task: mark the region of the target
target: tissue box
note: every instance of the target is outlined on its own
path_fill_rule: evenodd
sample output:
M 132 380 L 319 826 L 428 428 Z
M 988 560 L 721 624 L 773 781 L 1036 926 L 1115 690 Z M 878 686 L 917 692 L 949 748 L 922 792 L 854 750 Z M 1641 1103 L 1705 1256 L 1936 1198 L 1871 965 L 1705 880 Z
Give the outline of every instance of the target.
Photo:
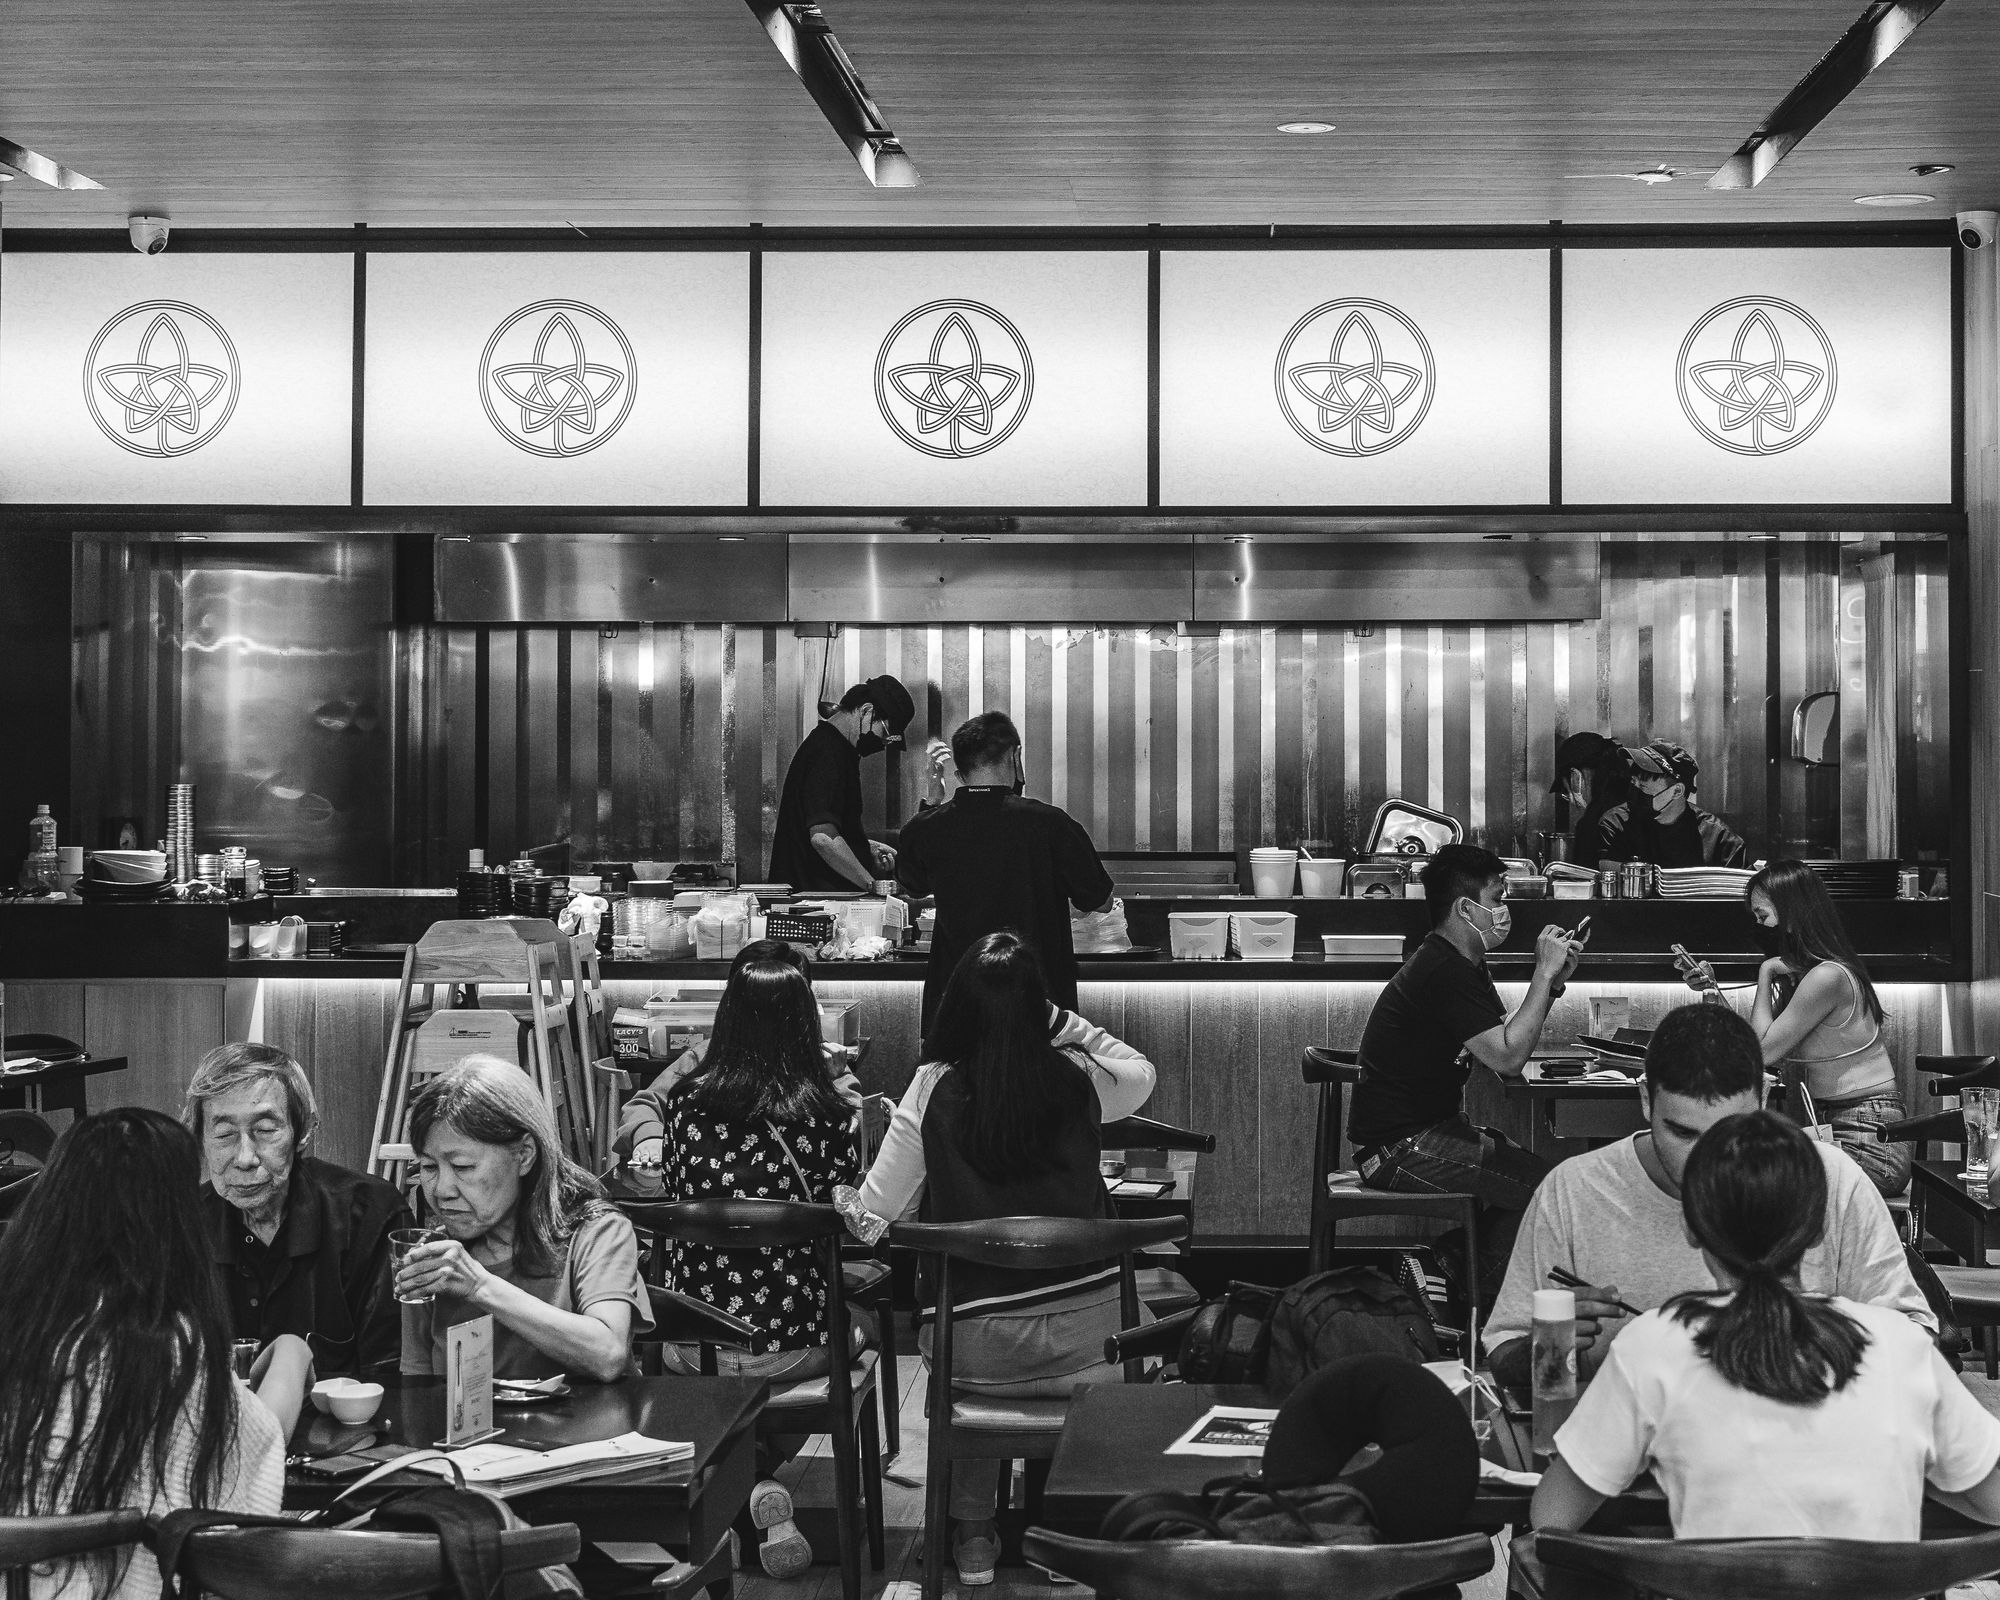
M 1177 960 L 1219 960 L 1227 957 L 1229 944 L 1229 917 L 1223 913 L 1169 913 L 1170 956 Z
M 1258 912 L 1232 914 L 1230 918 L 1231 943 L 1237 955 L 1246 960 L 1290 960 L 1294 953 L 1297 915 L 1290 913 Z

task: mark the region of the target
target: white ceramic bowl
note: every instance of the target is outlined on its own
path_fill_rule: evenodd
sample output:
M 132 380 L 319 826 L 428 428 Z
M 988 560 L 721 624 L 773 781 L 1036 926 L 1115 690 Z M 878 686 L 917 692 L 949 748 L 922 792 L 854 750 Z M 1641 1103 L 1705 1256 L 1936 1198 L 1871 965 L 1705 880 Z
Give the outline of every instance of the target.
M 163 881 L 166 874 L 166 858 L 160 852 L 138 851 L 98 851 L 93 857 L 100 876 L 110 881 L 124 883 L 142 883 Z
M 312 1391 L 312 1400 L 315 1407 L 323 1413 L 330 1414 L 341 1423 L 354 1426 L 368 1422 L 380 1406 L 384 1393 L 382 1384 L 346 1378 L 333 1378 L 316 1383 Z

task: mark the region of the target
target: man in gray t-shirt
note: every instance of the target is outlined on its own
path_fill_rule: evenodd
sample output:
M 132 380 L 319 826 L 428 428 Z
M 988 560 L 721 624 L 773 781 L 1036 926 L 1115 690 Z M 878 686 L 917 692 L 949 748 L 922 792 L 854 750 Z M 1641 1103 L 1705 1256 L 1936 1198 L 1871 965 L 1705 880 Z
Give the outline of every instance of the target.
M 1716 1288 L 1699 1249 L 1686 1237 L 1678 1182 L 1700 1134 L 1723 1118 L 1758 1108 L 1763 1096 L 1764 1070 L 1757 1039 L 1743 1020 L 1723 1006 L 1697 1005 L 1678 1009 L 1662 1021 L 1648 1048 L 1642 1098 L 1649 1130 L 1561 1164 L 1539 1185 L 1523 1219 L 1500 1293 L 1482 1335 L 1493 1371 L 1508 1386 L 1525 1388 L 1533 1291 L 1553 1286 L 1548 1271 L 1559 1267 L 1593 1286 L 1577 1290 L 1579 1371 L 1589 1377 L 1628 1318 L 1614 1302 L 1649 1311 L 1682 1291 Z M 1829 1179 L 1825 1233 L 1803 1260 L 1803 1288 L 1897 1310 L 1934 1333 L 1937 1324 L 1909 1270 L 1887 1206 L 1857 1165 L 1833 1143 L 1820 1146 Z

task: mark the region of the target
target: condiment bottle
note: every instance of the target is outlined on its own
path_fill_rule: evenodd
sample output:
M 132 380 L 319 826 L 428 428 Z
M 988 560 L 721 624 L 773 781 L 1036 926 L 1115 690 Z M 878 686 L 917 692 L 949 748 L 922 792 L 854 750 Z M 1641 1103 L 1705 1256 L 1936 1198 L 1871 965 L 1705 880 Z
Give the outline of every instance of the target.
M 1575 1407 L 1578 1391 L 1575 1340 L 1576 1301 L 1574 1291 L 1566 1289 L 1543 1289 L 1533 1292 L 1531 1339 L 1531 1364 L 1533 1423 L 1532 1448 L 1538 1458 L 1555 1454 L 1554 1437 Z

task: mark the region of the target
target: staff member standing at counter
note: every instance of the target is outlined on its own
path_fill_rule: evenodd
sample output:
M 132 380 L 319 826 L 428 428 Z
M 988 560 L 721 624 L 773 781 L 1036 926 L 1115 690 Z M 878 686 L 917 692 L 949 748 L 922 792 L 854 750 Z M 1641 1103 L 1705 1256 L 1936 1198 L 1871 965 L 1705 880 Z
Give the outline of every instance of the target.
M 800 745 L 788 768 L 775 821 L 769 879 L 801 891 L 870 890 L 877 876 L 887 877 L 895 871 L 895 851 L 868 840 L 862 826 L 860 760 L 898 743 L 916 708 L 908 692 L 898 679 L 884 674 L 849 689 L 831 715 L 821 720 Z
M 1551 793 L 1563 799 L 1571 808 L 1569 861 L 1594 865 L 1604 856 L 1602 830 L 1604 815 L 1630 796 L 1629 769 L 1624 749 L 1608 736 L 1594 732 L 1579 732 L 1565 739 L 1557 748 Z
M 1025 797 L 1020 734 L 1005 713 L 989 712 L 966 721 L 954 734 L 950 745 L 963 786 L 943 804 L 911 820 L 902 831 L 897 870 L 899 882 L 913 894 L 936 896 L 936 918 L 922 1010 L 925 1031 L 960 956 L 986 935 L 1009 928 L 1024 937 L 1039 957 L 1050 1001 L 1065 1012 L 1077 1010 L 1077 968 L 1070 926 L 1070 912 L 1107 909 L 1115 889 L 1086 830 L 1063 810 Z
M 1692 804 L 1700 770 L 1694 757 L 1681 745 L 1664 740 L 1628 750 L 1633 796 L 1603 816 L 1601 865 L 1635 860 L 1668 869 L 1707 866 L 1742 867 L 1747 853 L 1745 842 L 1721 818 Z
M 1518 1077 L 1530 1059 L 1553 1001 L 1574 969 L 1583 946 L 1559 927 L 1545 927 L 1536 944 L 1534 973 L 1522 1003 L 1508 1015 L 1486 968 L 1486 956 L 1506 942 L 1512 915 L 1503 900 L 1506 866 L 1494 853 L 1474 845 L 1449 845 L 1440 849 L 1421 874 L 1434 930 L 1385 988 L 1371 1012 L 1360 1046 L 1361 1079 L 1353 1091 L 1349 1126 L 1363 1184 L 1390 1191 L 1471 1193 L 1480 1200 L 1480 1299 L 1489 1306 L 1502 1283 L 1520 1219 L 1549 1164 L 1490 1129 L 1475 1127 L 1464 1114 L 1462 1093 L 1474 1059 L 1504 1077 Z

